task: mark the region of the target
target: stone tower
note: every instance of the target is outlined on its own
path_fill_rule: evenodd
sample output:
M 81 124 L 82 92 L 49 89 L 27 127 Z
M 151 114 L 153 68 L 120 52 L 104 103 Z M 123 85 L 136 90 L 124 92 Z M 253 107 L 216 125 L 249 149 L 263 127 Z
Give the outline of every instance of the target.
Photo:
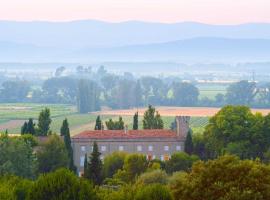
M 187 134 L 189 130 L 189 126 L 190 116 L 176 116 L 176 128 L 177 136 L 182 138 L 186 138 Z

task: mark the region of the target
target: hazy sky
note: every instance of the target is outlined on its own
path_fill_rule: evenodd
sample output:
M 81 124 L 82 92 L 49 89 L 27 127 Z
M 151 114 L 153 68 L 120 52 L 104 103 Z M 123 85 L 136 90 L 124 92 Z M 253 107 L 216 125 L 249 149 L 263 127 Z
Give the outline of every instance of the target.
M 5 20 L 17 20 L 21 21 L 38 20 L 63 21 L 82 19 L 96 19 L 115 22 L 131 20 L 158 21 L 163 22 L 172 22 L 193 21 L 214 24 L 236 24 L 250 22 L 270 22 L 270 0 L 0 0 L 0 19 Z

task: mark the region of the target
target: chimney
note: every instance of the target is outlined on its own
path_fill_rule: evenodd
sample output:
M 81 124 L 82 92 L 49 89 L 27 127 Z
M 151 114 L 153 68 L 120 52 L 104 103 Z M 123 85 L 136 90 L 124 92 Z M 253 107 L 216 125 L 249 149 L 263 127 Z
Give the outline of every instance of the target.
M 182 138 L 186 138 L 188 132 L 190 127 L 189 126 L 190 116 L 176 116 L 176 128 L 177 136 Z

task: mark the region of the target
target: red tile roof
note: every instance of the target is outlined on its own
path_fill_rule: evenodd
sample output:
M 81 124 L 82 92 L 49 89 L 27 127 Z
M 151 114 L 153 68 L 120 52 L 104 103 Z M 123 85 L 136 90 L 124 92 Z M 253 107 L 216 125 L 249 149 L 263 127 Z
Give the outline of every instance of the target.
M 72 137 L 74 139 L 129 139 L 158 138 L 178 138 L 175 132 L 171 130 L 157 129 L 149 129 L 147 130 L 129 130 L 125 132 L 125 130 L 93 130 L 85 131 L 79 134 Z

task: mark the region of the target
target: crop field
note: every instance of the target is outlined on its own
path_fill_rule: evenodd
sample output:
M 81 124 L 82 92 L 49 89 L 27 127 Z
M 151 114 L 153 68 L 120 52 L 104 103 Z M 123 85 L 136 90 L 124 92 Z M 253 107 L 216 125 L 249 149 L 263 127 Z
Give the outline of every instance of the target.
M 226 93 L 226 90 L 229 85 L 227 84 L 219 84 L 215 83 L 217 84 L 211 83 L 213 84 L 199 84 L 195 86 L 199 89 L 200 94 L 199 97 L 199 99 L 201 99 L 206 97 L 212 100 L 214 100 L 216 95 L 219 93 L 224 94 Z
M 36 121 L 40 111 L 46 107 L 50 108 L 51 112 L 52 119 L 51 130 L 56 133 L 59 133 L 62 122 L 66 117 L 69 122 L 71 133 L 73 135 L 77 134 L 85 130 L 89 130 L 94 129 L 96 117 L 99 115 L 101 116 L 103 122 L 104 122 L 110 119 L 117 120 L 119 116 L 122 116 L 125 123 L 129 129 L 132 129 L 133 121 L 133 117 L 134 113 L 138 110 L 139 114 L 139 128 L 142 128 L 142 122 L 143 114 L 146 108 L 123 110 L 111 110 L 89 113 L 91 114 L 80 114 L 76 112 L 76 107 L 69 105 L 54 105 L 46 104 L 42 105 L 38 104 L 0 104 L 0 132 L 3 132 L 7 129 L 10 134 L 16 134 L 20 133 L 21 127 L 26 120 L 32 118 Z M 207 124 L 208 123 L 208 119 L 219 111 L 219 108 L 215 108 L 185 107 L 186 108 L 178 107 L 157 107 L 157 109 L 161 115 L 163 120 L 165 129 L 169 129 L 176 116 L 180 115 L 187 116 L 191 116 L 190 126 L 194 132 L 202 132 Z M 269 109 L 254 109 L 253 112 L 261 112 L 264 114 L 268 114 L 270 111 Z

